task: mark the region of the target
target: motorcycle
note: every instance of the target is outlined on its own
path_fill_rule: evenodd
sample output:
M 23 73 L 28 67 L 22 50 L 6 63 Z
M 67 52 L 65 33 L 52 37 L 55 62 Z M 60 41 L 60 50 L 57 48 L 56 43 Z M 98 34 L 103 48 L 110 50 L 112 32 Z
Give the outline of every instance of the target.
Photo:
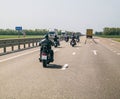
M 71 40 L 70 44 L 73 48 L 76 44 L 76 41 L 75 40 Z
M 69 41 L 69 37 L 65 37 L 65 41 L 68 42 Z
M 59 41 L 54 41 L 54 46 L 56 47 L 60 46 L 60 45 Z
M 40 62 L 44 63 L 43 64 L 43 67 L 47 67 L 47 66 L 50 62 L 54 62 L 51 60 L 51 56 L 49 50 L 48 51 L 47 46 L 43 46 L 42 49 L 41 53 L 40 54 L 40 59 L 39 57 Z

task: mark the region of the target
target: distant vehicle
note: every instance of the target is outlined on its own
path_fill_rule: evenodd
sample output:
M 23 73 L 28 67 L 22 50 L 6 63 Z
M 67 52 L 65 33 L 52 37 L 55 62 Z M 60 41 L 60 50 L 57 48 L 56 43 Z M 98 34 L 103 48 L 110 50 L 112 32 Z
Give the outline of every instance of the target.
M 66 32 L 64 31 L 62 31 L 60 36 L 62 40 L 63 39 L 64 39 L 66 35 Z
M 69 36 L 67 34 L 65 37 L 65 41 L 68 42 L 69 40 Z
M 57 35 L 58 34 L 54 31 L 50 31 L 49 33 L 48 31 L 48 35 L 50 38 L 54 38 L 56 34 Z
M 66 32 L 61 32 L 61 36 L 65 37 L 66 36 Z
M 86 32 L 86 38 L 92 38 L 93 36 L 93 29 L 87 29 Z

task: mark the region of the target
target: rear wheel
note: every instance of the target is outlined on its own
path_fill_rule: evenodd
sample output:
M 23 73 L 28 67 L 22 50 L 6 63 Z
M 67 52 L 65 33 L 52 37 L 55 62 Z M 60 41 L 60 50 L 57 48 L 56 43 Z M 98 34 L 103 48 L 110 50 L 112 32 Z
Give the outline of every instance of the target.
M 57 47 L 57 43 L 56 42 L 54 46 Z
M 43 60 L 43 67 L 47 67 L 47 61 L 45 60 Z

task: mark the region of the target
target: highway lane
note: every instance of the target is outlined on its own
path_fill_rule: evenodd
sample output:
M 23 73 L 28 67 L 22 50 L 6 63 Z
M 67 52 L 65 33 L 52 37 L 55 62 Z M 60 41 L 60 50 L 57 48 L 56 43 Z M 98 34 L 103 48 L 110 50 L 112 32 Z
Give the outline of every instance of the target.
M 63 41 L 62 43 L 61 41 L 61 46 L 58 48 L 53 48 L 55 53 L 55 61 L 48 66 L 48 68 L 43 68 L 41 63 L 38 61 L 39 53 L 39 48 L 36 48 L 23 51 L 3 56 L 0 57 L 0 99 L 119 99 L 120 97 L 120 67 L 119 69 L 120 63 L 120 56 L 116 53 L 118 53 L 120 49 L 116 48 L 118 52 L 114 52 L 109 49 L 108 45 L 108 41 L 104 41 L 104 43 L 103 43 L 101 38 L 98 38 L 94 39 L 95 41 L 88 39 L 85 45 L 85 37 L 81 37 L 81 43 L 79 43 L 76 47 L 72 47 L 67 43 Z

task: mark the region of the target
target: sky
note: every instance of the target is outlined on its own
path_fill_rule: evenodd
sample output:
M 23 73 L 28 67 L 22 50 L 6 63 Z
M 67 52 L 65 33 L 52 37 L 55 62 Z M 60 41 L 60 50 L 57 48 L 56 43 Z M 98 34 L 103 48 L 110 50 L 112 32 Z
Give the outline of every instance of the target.
M 85 32 L 87 28 L 91 28 L 95 30 L 93 31 L 103 31 L 103 28 L 106 27 L 120 27 L 120 0 L 0 0 L 0 29 L 15 29 L 16 26 L 22 26 L 23 29 L 54 29 L 65 30 L 69 31 L 85 33 Z

